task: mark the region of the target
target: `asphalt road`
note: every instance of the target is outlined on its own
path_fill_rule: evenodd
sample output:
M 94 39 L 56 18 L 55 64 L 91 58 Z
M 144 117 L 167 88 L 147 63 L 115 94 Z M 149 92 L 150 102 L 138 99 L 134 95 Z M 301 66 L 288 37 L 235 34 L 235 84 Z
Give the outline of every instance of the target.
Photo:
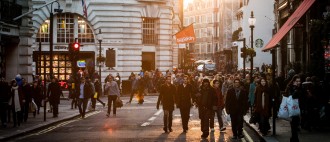
M 50 142 L 54 141 L 67 142 L 65 141 L 74 142 L 92 142 L 96 141 L 119 142 L 127 142 L 131 141 L 138 142 L 180 142 L 211 141 L 231 141 L 232 134 L 231 127 L 227 127 L 226 131 L 220 133 L 218 128 L 217 119 L 215 121 L 215 132 L 211 132 L 207 140 L 201 140 L 200 121 L 198 114 L 197 108 L 193 108 L 191 109 L 188 134 L 182 132 L 180 113 L 178 109 L 174 110 L 173 127 L 172 125 L 173 132 L 166 133 L 162 130 L 163 126 L 163 113 L 162 109 L 156 110 L 156 102 L 157 96 L 146 96 L 144 104 L 140 105 L 135 101 L 130 104 L 126 104 L 117 110 L 117 115 L 115 116 L 106 117 L 107 107 L 103 108 L 101 104 L 97 104 L 97 110 L 89 113 L 88 112 L 85 119 L 77 118 L 56 124 L 42 130 L 36 131 L 21 137 L 13 139 L 12 141 L 32 142 L 37 141 L 45 141 Z M 256 137 L 248 139 L 243 139 L 240 141 L 248 141 L 246 140 L 258 141 Z M 128 101 L 128 97 L 122 97 L 124 103 Z

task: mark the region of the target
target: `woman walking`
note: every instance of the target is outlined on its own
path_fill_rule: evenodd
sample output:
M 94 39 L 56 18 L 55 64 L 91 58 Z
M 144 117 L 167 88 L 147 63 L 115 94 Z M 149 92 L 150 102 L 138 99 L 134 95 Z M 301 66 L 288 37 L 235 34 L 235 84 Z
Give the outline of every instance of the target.
M 259 124 L 259 128 L 262 134 L 263 135 L 267 135 L 268 130 L 270 129 L 269 118 L 271 114 L 270 109 L 271 108 L 270 101 L 271 103 L 270 89 L 267 82 L 265 78 L 262 78 L 260 81 L 260 85 L 256 87 L 255 99 L 255 115 L 259 115 L 260 119 Z
M 109 79 L 107 83 L 105 85 L 105 94 L 107 94 L 108 98 L 108 110 L 106 116 L 108 117 L 110 116 L 111 108 L 112 103 L 113 105 L 113 115 L 115 118 L 116 114 L 116 100 L 119 99 L 120 95 L 120 91 L 118 85 L 114 80 L 113 77 L 109 77 Z
M 21 106 L 22 108 L 23 104 L 22 97 L 23 99 L 21 87 L 19 87 L 16 81 L 17 80 L 12 80 L 11 83 L 11 90 L 10 95 L 11 97 L 9 101 L 9 107 L 13 114 L 13 118 L 14 126 L 12 127 L 20 126 L 20 122 L 21 123 L 23 118 L 22 117 Z
M 303 96 L 303 92 L 301 78 L 299 75 L 294 75 L 291 80 L 287 86 L 286 90 L 285 90 L 288 96 L 292 96 L 293 99 L 298 99 L 298 103 L 299 101 L 301 104 L 301 99 Z M 290 139 L 290 142 L 299 142 L 298 133 L 298 129 L 300 120 L 300 116 L 298 115 L 296 116 L 292 116 L 292 121 L 290 123 L 291 127 L 291 131 L 292 135 Z

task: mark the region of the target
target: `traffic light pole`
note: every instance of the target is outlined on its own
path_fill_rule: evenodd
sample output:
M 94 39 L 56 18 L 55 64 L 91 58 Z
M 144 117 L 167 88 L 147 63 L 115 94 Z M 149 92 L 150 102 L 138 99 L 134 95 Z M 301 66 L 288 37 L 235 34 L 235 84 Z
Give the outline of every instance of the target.
M 243 78 L 245 78 L 245 71 L 246 65 L 245 67 L 246 57 L 246 53 L 244 57 L 243 55 Z M 246 40 L 244 37 L 243 42 L 243 50 L 246 51 Z
M 237 40 L 238 41 L 243 41 L 243 47 L 242 51 L 243 49 L 242 55 L 243 53 L 243 57 L 241 54 L 241 56 L 243 59 L 243 78 L 245 78 L 245 73 L 246 69 L 245 71 L 246 67 L 245 63 L 246 61 L 246 39 L 245 38 Z

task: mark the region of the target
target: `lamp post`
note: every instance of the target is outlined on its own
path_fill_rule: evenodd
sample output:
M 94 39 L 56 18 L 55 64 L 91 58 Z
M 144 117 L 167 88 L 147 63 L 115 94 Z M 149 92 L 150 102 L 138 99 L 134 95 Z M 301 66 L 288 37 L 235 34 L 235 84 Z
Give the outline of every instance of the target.
M 255 26 L 256 20 L 256 18 L 254 16 L 253 11 L 251 11 L 251 16 L 248 21 L 250 26 L 251 32 L 251 47 L 253 50 L 253 30 Z M 250 58 L 251 56 L 251 61 L 250 64 L 251 62 L 251 67 L 250 76 L 252 79 L 253 65 L 253 56 L 251 53 Z
M 54 9 L 55 12 L 61 13 L 64 10 L 60 9 L 60 3 L 59 5 L 58 1 L 55 1 L 51 3 L 50 16 L 50 31 L 49 35 L 50 34 L 49 38 L 50 52 L 50 76 L 52 79 L 53 75 L 53 16 L 54 18 L 53 11 L 53 6 L 52 6 L 54 2 L 56 2 L 58 6 L 58 9 Z
M 101 52 L 102 50 L 101 45 L 103 38 L 103 36 L 101 32 L 101 29 L 99 29 L 98 38 L 97 36 L 99 43 L 99 58 L 98 62 L 99 70 L 99 79 L 101 83 L 101 70 L 102 62 L 101 57 L 102 59 Z

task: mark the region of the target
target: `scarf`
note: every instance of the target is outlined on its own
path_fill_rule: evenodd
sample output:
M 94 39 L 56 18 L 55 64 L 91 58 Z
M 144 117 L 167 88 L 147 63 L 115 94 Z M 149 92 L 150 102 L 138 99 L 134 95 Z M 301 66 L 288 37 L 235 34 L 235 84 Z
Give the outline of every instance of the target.
M 19 98 L 18 90 L 18 86 L 10 88 L 12 89 L 13 92 L 14 90 L 14 94 L 13 98 L 11 98 L 10 99 L 9 105 L 13 105 L 10 103 L 12 103 L 12 99 L 14 100 L 14 106 L 15 112 L 21 111 L 21 108 Z

